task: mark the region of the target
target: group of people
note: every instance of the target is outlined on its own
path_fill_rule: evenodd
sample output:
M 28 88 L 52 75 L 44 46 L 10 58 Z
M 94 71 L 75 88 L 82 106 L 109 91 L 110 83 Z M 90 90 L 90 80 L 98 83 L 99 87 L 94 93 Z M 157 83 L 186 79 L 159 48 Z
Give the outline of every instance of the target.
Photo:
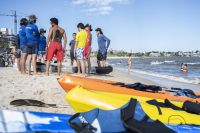
M 188 72 L 188 69 L 187 64 L 182 63 L 181 65 L 181 69 L 179 70 L 183 71 Z
M 40 62 L 43 60 L 46 64 L 46 75 L 49 76 L 49 72 L 50 62 L 55 55 L 57 59 L 58 67 L 58 74 L 60 77 L 61 66 L 61 62 L 63 59 L 63 55 L 66 50 L 67 39 L 66 35 L 65 30 L 58 26 L 58 18 L 51 18 L 50 23 L 52 27 L 49 28 L 49 33 L 47 39 L 43 34 L 47 32 L 43 29 L 40 29 L 40 33 L 36 24 L 37 19 L 35 15 L 30 15 L 28 21 L 25 17 L 20 20 L 19 34 L 16 37 L 16 48 L 15 53 L 16 51 L 15 57 L 17 58 L 17 62 L 18 68 L 22 75 L 26 75 L 27 74 L 31 75 L 31 60 L 33 68 L 34 75 L 38 75 L 36 68 L 36 61 Z M 90 72 L 91 65 L 90 61 L 90 57 L 92 49 L 91 44 L 92 46 L 92 35 L 90 32 L 89 45 L 89 49 L 88 54 L 85 58 L 84 54 L 84 50 L 86 43 L 88 30 L 92 31 L 92 26 L 88 24 L 84 25 L 82 22 L 77 25 L 78 33 L 72 33 L 73 40 L 69 43 L 70 48 L 71 64 L 72 67 L 74 60 L 76 60 L 78 68 L 78 72 L 80 75 L 80 68 L 82 71 L 82 76 L 85 77 L 86 65 L 86 60 L 88 65 L 88 75 Z M 102 61 L 104 68 L 106 65 L 107 51 L 110 44 L 110 40 L 105 36 L 100 28 L 98 28 L 94 31 L 96 31 L 98 40 L 98 45 L 99 47 L 97 57 L 97 63 L 99 67 L 101 66 L 100 61 Z M 28 73 L 26 73 L 25 69 L 26 61 L 27 63 Z M 62 38 L 64 41 L 64 45 L 62 48 Z M 107 46 L 106 44 L 107 41 Z

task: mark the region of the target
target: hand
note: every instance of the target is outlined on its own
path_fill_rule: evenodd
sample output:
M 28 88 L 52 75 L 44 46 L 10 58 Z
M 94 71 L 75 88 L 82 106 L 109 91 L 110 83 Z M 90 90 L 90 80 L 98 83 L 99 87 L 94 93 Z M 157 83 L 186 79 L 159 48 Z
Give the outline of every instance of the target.
M 67 50 L 63 49 L 63 53 L 67 52 L 65 51 Z
M 45 49 L 47 52 L 48 47 L 46 47 Z
M 35 31 L 33 31 L 33 34 L 36 35 Z
M 107 46 L 106 49 L 107 50 L 108 50 Z
M 18 55 L 21 51 L 19 48 L 17 52 L 18 52 Z

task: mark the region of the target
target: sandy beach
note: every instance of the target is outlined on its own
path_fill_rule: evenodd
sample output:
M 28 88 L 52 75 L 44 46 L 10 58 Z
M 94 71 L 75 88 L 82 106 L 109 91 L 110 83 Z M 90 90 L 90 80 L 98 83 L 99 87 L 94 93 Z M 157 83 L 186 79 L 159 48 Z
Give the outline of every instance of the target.
M 68 105 L 68 103 L 65 98 L 66 93 L 60 86 L 57 81 L 57 78 L 59 78 L 55 72 L 50 74 L 49 78 L 45 74 L 45 72 L 39 72 L 40 76 L 24 76 L 19 73 L 21 72 L 19 72 L 12 67 L 0 67 L 0 103 L 1 109 L 18 110 L 36 111 L 41 112 L 59 113 L 68 114 L 73 114 L 76 112 L 71 108 L 47 108 L 43 107 L 25 106 L 19 106 L 17 107 L 10 105 L 10 102 L 17 99 L 32 99 L 41 101 L 45 103 L 52 104 Z M 131 83 L 140 82 L 146 84 L 152 85 L 153 83 L 155 86 L 155 83 L 145 79 L 134 76 L 128 74 L 114 69 L 115 70 L 111 73 L 107 75 L 100 75 L 92 74 L 87 77 L 90 78 L 95 78 L 122 82 Z M 68 62 L 63 63 L 63 65 L 69 65 L 70 60 L 68 58 Z M 96 62 L 92 61 L 92 66 L 96 66 Z M 66 73 L 61 73 L 61 75 L 65 74 Z M 78 76 L 75 74 L 70 74 L 73 75 Z

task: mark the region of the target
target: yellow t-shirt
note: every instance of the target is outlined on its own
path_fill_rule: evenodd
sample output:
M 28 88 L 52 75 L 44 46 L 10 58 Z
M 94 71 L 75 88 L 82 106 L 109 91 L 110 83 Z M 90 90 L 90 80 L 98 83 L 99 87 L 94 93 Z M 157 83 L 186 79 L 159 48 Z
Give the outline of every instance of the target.
M 76 37 L 76 41 L 78 41 L 78 45 L 77 48 L 81 47 L 85 47 L 87 38 L 87 34 L 85 30 L 81 30 L 81 31 L 77 33 Z

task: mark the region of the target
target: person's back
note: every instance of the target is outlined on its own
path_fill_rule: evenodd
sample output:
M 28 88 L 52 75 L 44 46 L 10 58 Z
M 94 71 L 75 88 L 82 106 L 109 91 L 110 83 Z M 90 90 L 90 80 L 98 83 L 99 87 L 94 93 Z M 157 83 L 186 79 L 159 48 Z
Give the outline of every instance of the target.
M 51 41 L 55 41 L 61 43 L 62 43 L 62 39 L 63 35 L 65 32 L 62 28 L 57 25 L 55 26 L 50 28 L 51 31 L 52 29 L 51 40 Z M 58 32 L 59 30 L 59 34 Z
M 78 42 L 77 48 L 81 47 L 85 47 L 87 38 L 87 34 L 85 30 L 81 30 L 81 31 L 77 33 L 76 38 L 76 39 Z
M 20 42 L 20 46 L 25 45 L 27 45 L 28 39 L 27 41 L 26 30 L 24 26 L 21 26 L 19 29 L 19 34 Z
M 28 44 L 29 45 L 33 45 L 38 44 L 38 40 L 40 36 L 38 29 L 36 25 L 32 23 L 29 23 L 26 27 L 26 33 L 28 41 L 27 45 Z M 35 35 L 34 33 L 35 31 Z
M 39 51 L 45 51 L 46 45 L 46 38 L 47 37 L 43 36 L 44 37 L 40 36 L 39 43 Z

